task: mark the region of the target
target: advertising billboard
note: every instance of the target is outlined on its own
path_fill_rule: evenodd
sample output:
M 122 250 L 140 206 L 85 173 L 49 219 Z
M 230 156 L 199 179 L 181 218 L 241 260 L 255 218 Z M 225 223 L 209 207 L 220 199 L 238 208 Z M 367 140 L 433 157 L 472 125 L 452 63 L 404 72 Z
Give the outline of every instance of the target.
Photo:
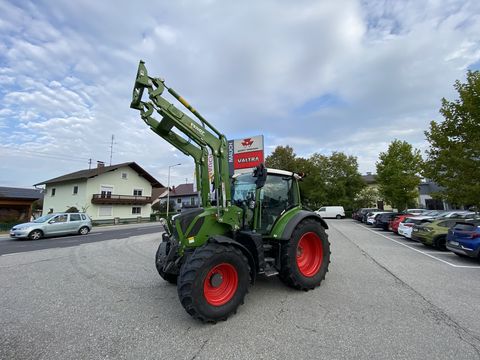
M 232 176 L 236 170 L 243 170 L 255 167 L 264 161 L 264 143 L 263 134 L 258 136 L 255 136 L 241 139 L 231 140 L 228 143 L 228 156 L 230 172 Z

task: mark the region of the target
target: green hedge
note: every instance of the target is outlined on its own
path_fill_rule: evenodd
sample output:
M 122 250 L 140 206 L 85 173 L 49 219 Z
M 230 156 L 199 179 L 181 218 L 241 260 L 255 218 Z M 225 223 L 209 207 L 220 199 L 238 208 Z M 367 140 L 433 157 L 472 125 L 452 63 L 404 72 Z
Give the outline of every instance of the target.
M 0 232 L 5 232 L 10 230 L 14 225 L 19 224 L 19 222 L 10 222 L 6 223 L 0 223 Z

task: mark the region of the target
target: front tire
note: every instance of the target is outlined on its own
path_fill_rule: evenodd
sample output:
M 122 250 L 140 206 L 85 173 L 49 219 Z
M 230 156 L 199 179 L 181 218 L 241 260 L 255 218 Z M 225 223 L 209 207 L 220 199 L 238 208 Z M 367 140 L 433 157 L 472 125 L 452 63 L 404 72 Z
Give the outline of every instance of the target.
M 316 221 L 312 219 L 308 219 L 298 224 L 289 241 L 282 247 L 280 279 L 289 286 L 297 289 L 307 291 L 319 286 L 324 279 L 327 272 L 330 261 L 330 244 L 328 241 L 328 236 L 322 226 Z
M 196 249 L 181 267 L 177 288 L 180 301 L 187 312 L 193 317 L 203 322 L 210 322 L 214 323 L 220 320 L 226 320 L 244 301 L 250 280 L 250 269 L 247 259 L 240 250 L 232 246 L 209 243 Z
M 177 274 L 167 273 L 163 271 L 163 266 L 159 260 L 159 258 L 162 256 L 161 243 L 157 250 L 155 258 L 155 262 L 156 268 L 159 274 L 163 279 L 171 284 L 177 284 L 177 280 L 178 276 Z
M 337 216 L 336 214 L 336 219 L 342 219 L 342 217 L 339 213 Z
M 32 240 L 38 240 L 42 238 L 43 236 L 43 232 L 40 230 L 34 230 L 29 233 L 28 238 Z

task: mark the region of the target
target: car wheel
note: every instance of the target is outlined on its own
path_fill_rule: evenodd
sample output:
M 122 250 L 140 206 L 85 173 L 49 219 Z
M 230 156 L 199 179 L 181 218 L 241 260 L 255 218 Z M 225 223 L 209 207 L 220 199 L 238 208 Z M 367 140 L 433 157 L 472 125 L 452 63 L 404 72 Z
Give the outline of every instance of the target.
M 440 250 L 444 251 L 448 250 L 446 248 L 446 237 L 444 236 L 440 236 L 436 238 L 433 243 L 434 247 Z
M 337 216 L 336 214 L 336 219 L 341 219 L 342 217 L 339 213 Z
M 28 238 L 32 240 L 38 240 L 42 238 L 43 236 L 43 232 L 40 230 L 33 230 L 33 231 L 29 233 Z
M 78 233 L 81 235 L 86 235 L 88 234 L 90 230 L 87 226 L 84 226 L 80 228 Z

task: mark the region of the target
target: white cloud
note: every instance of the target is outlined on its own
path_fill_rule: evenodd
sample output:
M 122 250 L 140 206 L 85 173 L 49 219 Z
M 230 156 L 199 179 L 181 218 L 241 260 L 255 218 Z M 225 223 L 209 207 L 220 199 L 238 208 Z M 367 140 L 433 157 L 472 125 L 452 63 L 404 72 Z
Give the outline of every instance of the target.
M 111 134 L 115 134 L 113 162 L 136 160 L 161 181 L 166 182 L 166 167 L 174 157 L 184 164 L 172 173 L 172 182 L 183 182 L 185 177 L 192 179 L 192 163 L 146 127 L 135 110 L 128 109 L 138 59 L 144 59 L 151 75 L 165 77 L 168 84 L 184 96 L 212 123 L 231 138 L 265 133 L 266 148 L 271 150 L 277 145 L 292 145 L 299 156 L 307 156 L 314 152 L 345 151 L 358 157 L 362 171 L 373 170 L 378 152 L 385 150 L 391 140 L 400 138 L 424 148 L 423 132 L 431 119 L 439 119 L 440 98 L 454 98 L 453 82 L 464 77 L 466 68 L 480 59 L 480 4 L 475 1 L 418 2 L 402 1 L 279 2 L 271 0 L 256 2 L 185 1 L 177 2 L 74 2 L 63 0 L 52 5 L 48 2 L 0 2 L 0 120 L 0 146 L 28 147 L 40 152 L 81 153 L 83 158 L 108 161 Z M 1 171 L 0 184 L 26 185 L 87 166 L 86 162 L 55 162 L 46 157 L 33 160 L 24 153 L 29 172 Z M 0 153 L 2 167 L 16 168 L 22 153 Z M 339 100 L 330 105 L 305 107 L 327 95 Z

